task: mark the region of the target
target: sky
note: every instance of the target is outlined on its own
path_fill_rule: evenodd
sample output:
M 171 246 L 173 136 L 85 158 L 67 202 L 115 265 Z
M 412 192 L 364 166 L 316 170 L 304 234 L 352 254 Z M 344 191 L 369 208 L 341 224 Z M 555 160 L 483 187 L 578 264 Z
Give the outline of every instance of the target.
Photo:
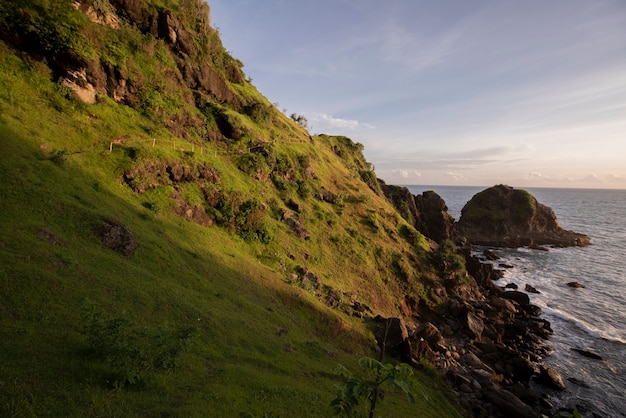
M 491 186 L 498 183 L 518 187 L 626 188 L 626 0 L 314 0 L 209 0 L 212 26 L 219 30 L 224 47 L 245 65 L 243 70 L 260 92 L 287 114 L 305 115 L 311 132 L 344 135 L 364 145 L 366 159 L 374 165 L 377 176 L 390 184 Z

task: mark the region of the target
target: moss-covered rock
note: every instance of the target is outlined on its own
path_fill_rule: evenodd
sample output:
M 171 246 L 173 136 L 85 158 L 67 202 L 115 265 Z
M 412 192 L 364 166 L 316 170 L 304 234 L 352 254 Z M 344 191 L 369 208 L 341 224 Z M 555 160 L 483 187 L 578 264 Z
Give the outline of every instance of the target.
M 460 219 L 455 226 L 457 233 L 472 244 L 510 247 L 552 245 L 561 247 L 570 246 L 585 246 L 590 244 L 590 238 L 585 235 L 562 229 L 552 209 L 538 202 L 534 196 L 525 190 L 517 189 L 504 185 L 497 185 L 477 193 L 462 209 Z

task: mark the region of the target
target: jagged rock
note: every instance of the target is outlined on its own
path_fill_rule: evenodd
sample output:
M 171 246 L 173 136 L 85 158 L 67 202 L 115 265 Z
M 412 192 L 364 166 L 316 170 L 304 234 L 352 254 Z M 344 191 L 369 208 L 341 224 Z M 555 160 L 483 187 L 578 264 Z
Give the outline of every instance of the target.
M 576 352 L 582 355 L 582 356 L 596 360 L 603 360 L 603 358 L 599 355 L 588 350 L 586 350 L 575 348 L 571 348 L 571 350 Z
M 582 284 L 578 282 L 571 282 L 567 283 L 567 286 L 574 288 L 584 288 L 586 287 Z
M 397 347 L 408 339 L 408 332 L 405 324 L 403 320 L 399 318 L 384 318 L 379 315 L 374 318 L 376 325 L 374 333 L 380 347 L 384 345 L 386 349 L 392 349 Z
M 534 246 L 538 245 L 571 246 L 585 246 L 590 244 L 590 238 L 585 235 L 562 229 L 552 209 L 540 203 L 528 192 L 503 185 L 498 185 L 487 189 L 475 195 L 462 209 L 461 216 L 455 227 L 458 234 L 472 244 L 505 247 Z
M 525 286 L 525 291 L 531 293 L 538 294 L 541 292 L 531 285 L 527 284 Z
M 525 293 L 518 291 L 512 290 L 514 291 L 507 291 L 502 294 L 502 297 L 506 299 L 514 301 L 523 306 L 526 305 L 530 304 L 530 300 L 528 295 Z
M 573 377 L 569 377 L 567 380 L 572 383 L 576 384 L 576 385 L 584 388 L 589 389 L 590 387 L 587 383 L 577 378 Z
M 454 219 L 448 212 L 448 208 L 444 200 L 434 191 L 425 191 L 420 195 L 416 195 L 414 199 L 417 212 L 414 226 L 422 234 L 436 242 L 440 243 L 447 239 L 451 239 L 453 230 Z
M 491 389 L 484 392 L 486 397 L 496 408 L 500 412 L 505 416 L 509 418 L 536 418 L 537 414 L 531 407 L 523 402 L 515 395 L 509 391 L 496 386 Z
M 555 369 L 541 365 L 540 368 L 540 373 L 536 380 L 540 383 L 558 390 L 565 390 L 566 386 L 561 376 Z
M 179 215 L 200 225 L 206 227 L 210 226 L 214 223 L 212 218 L 208 216 L 205 210 L 202 206 L 194 206 L 190 204 L 181 196 L 179 192 L 175 190 L 170 197 L 176 202 L 176 206 L 174 208 L 174 212 Z
M 436 326 L 429 322 L 420 324 L 414 333 L 414 337 L 418 339 L 420 338 L 426 341 L 431 348 L 437 347 L 443 339 L 443 337 L 440 331 Z
M 123 255 L 124 257 L 129 258 L 133 255 L 137 247 L 137 243 L 131 230 L 121 222 L 109 219 L 102 219 L 101 225 L 96 228 L 94 232 L 104 246 L 117 252 Z
M 499 260 L 500 258 L 499 256 L 495 254 L 492 250 L 486 249 L 483 252 L 483 254 L 487 260 L 494 261 Z
M 470 331 L 474 338 L 480 340 L 484 329 L 484 324 L 483 320 L 473 313 L 468 311 L 467 315 L 466 320 L 467 327 Z
M 522 305 L 522 308 L 528 315 L 536 317 L 540 316 L 542 312 L 542 310 L 539 306 L 531 304 L 526 304 L 528 305 Z
M 518 289 L 518 285 L 514 283 L 509 283 L 504 287 L 507 289 L 511 289 L 515 290 Z
M 282 219 L 299 238 L 306 240 L 310 239 L 310 233 L 307 229 L 303 227 L 301 222 L 297 219 L 294 216 L 290 211 L 284 210 L 282 212 Z
M 509 314 L 515 314 L 517 311 L 514 304 L 510 301 L 501 297 L 497 297 L 493 299 L 492 298 L 491 305 Z
M 409 190 L 409 189 L 403 186 L 387 185 L 383 180 L 378 180 L 384 195 L 389 200 L 404 219 L 411 225 L 416 226 L 416 221 L 419 216 L 414 197 Z

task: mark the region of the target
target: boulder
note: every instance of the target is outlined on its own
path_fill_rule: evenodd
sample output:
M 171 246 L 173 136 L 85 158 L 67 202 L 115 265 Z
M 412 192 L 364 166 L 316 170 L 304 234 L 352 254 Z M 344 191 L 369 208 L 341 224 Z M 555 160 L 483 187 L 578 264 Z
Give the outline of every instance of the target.
M 523 306 L 526 305 L 530 304 L 530 300 L 529 296 L 525 293 L 518 291 L 514 290 L 512 291 L 507 291 L 502 294 L 503 298 L 517 302 L 518 304 Z
M 584 288 L 586 287 L 582 284 L 578 282 L 569 282 L 568 281 L 567 286 L 574 288 Z
M 475 314 L 471 312 L 467 312 L 466 323 L 467 327 L 473 336 L 473 338 L 480 340 L 485 326 L 483 320 Z
M 485 397 L 500 413 L 509 418 L 536 418 L 537 414 L 531 407 L 520 400 L 517 396 L 510 392 L 495 385 L 491 390 L 485 391 Z
M 462 209 L 460 220 L 455 225 L 455 232 L 472 244 L 505 247 L 536 246 L 551 245 L 560 247 L 575 246 L 585 246 L 590 244 L 590 238 L 583 234 L 565 230 L 560 225 L 552 209 L 538 202 L 535 197 L 526 191 L 503 185 L 497 185 L 477 193 Z
M 417 339 L 422 339 L 426 341 L 431 348 L 436 348 L 443 339 L 443 337 L 440 331 L 436 326 L 429 322 L 427 322 L 419 325 L 413 336 Z
M 531 285 L 527 284 L 525 286 L 525 291 L 529 293 L 539 294 L 541 292 Z
M 565 390 L 566 386 L 561 376 L 555 369 L 541 365 L 540 368 L 540 372 L 537 378 L 537 381 L 542 384 L 559 390 Z
M 408 337 L 408 332 L 403 320 L 399 318 L 384 318 L 379 315 L 374 318 L 374 320 L 376 325 L 374 333 L 380 347 L 385 347 L 385 349 L 392 349 L 401 345 Z
M 137 247 L 137 243 L 131 230 L 119 221 L 108 219 L 102 219 L 100 225 L 93 231 L 100 240 L 104 246 L 117 252 L 129 259 L 134 253 Z

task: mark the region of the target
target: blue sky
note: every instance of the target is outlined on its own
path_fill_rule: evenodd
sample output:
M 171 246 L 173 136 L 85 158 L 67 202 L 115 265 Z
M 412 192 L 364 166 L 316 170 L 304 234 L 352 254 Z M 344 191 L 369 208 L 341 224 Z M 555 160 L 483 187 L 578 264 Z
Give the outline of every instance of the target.
M 209 0 L 212 25 L 219 30 L 225 48 L 244 63 L 244 71 L 261 93 L 285 112 L 306 115 L 312 133 L 342 134 L 364 144 L 366 158 L 375 166 L 377 175 L 392 184 L 457 185 L 489 186 L 503 182 L 515 187 L 561 187 L 626 188 L 626 0 L 436 0 Z

